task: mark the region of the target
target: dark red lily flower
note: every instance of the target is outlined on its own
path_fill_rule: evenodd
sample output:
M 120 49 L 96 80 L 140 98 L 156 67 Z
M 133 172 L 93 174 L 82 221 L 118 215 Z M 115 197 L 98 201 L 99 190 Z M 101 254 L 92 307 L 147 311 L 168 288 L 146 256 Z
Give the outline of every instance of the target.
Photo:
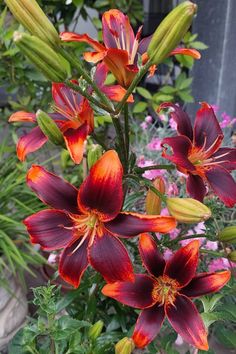
M 117 154 L 113 149 L 103 155 L 92 167 L 88 176 L 78 190 L 70 184 L 39 166 L 33 165 L 27 175 L 27 183 L 43 202 L 53 208 L 41 211 L 26 218 L 24 222 L 28 230 L 32 242 L 40 244 L 43 249 L 49 250 L 64 249 L 61 255 L 59 267 L 59 272 L 62 278 L 77 288 L 82 275 L 89 264 L 104 276 L 109 283 L 118 280 L 132 281 L 134 277 L 131 261 L 125 248 L 117 237 L 133 237 L 142 232 L 151 231 L 165 233 L 175 228 L 176 222 L 173 217 L 156 215 L 145 215 L 129 212 L 120 212 L 123 202 L 123 196 L 122 183 L 123 171 L 121 163 Z
M 224 136 L 213 110 L 211 106 L 206 103 L 202 103 L 200 108 L 197 112 L 193 129 L 189 117 L 180 107 L 171 103 L 162 103 L 159 109 L 170 108 L 174 110 L 170 114 L 177 124 L 177 128 L 178 136 L 170 137 L 163 139 L 162 144 L 164 148 L 162 156 L 177 165 L 178 170 L 187 175 L 187 192 L 195 199 L 202 201 L 206 193 L 206 184 L 210 186 L 220 199 L 224 202 L 226 206 L 231 207 L 236 203 L 236 184 L 230 172 L 236 169 L 236 148 L 220 147 L 222 143 Z M 166 144 L 171 148 L 171 153 L 169 153 Z
M 226 271 L 215 273 L 196 273 L 199 254 L 199 241 L 192 241 L 187 246 L 183 247 L 176 252 L 171 259 L 166 262 L 158 250 L 156 244 L 148 234 L 144 234 L 140 236 L 139 249 L 143 264 L 149 274 L 135 274 L 135 282 L 117 282 L 105 285 L 102 291 L 104 295 L 111 297 L 124 304 L 135 308 L 142 309 L 135 326 L 133 335 L 132 337 L 136 346 L 142 348 L 148 345 L 156 336 L 159 332 L 165 317 L 166 317 L 176 332 L 180 334 L 183 339 L 190 344 L 202 350 L 208 350 L 207 333 L 202 320 L 196 308 L 191 299 L 220 290 L 230 279 L 230 272 Z
M 85 60 L 89 62 L 96 63 L 103 60 L 109 69 L 115 76 L 119 84 L 126 88 L 129 87 L 134 77 L 139 70 L 137 62 L 138 60 L 138 52 L 142 57 L 143 65 L 148 59 L 146 51 L 151 40 L 151 36 L 145 38 L 140 41 L 142 28 L 141 26 L 135 36 L 128 17 L 120 11 L 116 9 L 111 9 L 103 14 L 102 19 L 103 44 L 102 44 L 85 34 L 80 35 L 72 32 L 64 32 L 60 34 L 60 38 L 64 41 L 69 41 L 86 42 L 96 51 L 92 52 L 85 52 L 84 55 Z M 193 49 L 177 48 L 170 55 L 182 54 L 189 55 L 197 59 L 201 58 L 199 52 Z M 152 67 L 151 74 L 155 71 Z
M 88 135 L 94 130 L 94 116 L 93 111 L 89 104 L 88 100 L 64 84 L 62 83 L 53 83 L 52 86 L 53 108 L 56 113 L 49 114 L 55 121 L 63 134 L 66 145 L 71 157 L 75 163 L 79 164 L 82 160 L 84 149 L 84 144 Z M 23 162 L 28 154 L 37 150 L 45 144 L 48 140 L 39 127 L 37 126 L 27 134 L 20 138 L 17 144 L 17 157 Z M 119 85 L 106 86 L 104 83 L 107 76 L 107 69 L 105 64 L 101 64 L 97 66 L 94 79 L 101 91 L 103 91 L 111 100 L 120 101 L 126 93 L 125 89 Z M 37 124 L 36 118 L 36 114 L 20 111 L 15 113 L 9 118 L 9 122 L 29 122 Z M 128 99 L 127 102 L 133 102 L 132 94 Z M 92 89 L 88 87 L 88 91 L 92 94 Z M 72 83 L 78 83 L 74 79 Z

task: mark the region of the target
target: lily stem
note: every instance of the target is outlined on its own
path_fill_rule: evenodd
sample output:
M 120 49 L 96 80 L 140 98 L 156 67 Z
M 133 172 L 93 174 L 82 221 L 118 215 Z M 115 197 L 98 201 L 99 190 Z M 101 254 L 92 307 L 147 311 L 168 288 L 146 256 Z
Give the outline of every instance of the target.
M 145 172 L 145 171 L 152 170 L 160 169 L 171 170 L 175 169 L 175 166 L 173 165 L 164 165 L 160 164 L 162 165 L 155 165 L 143 167 L 135 167 L 135 172 L 139 174 L 141 174 Z
M 73 67 L 77 69 L 78 73 L 83 77 L 85 81 L 87 81 L 97 95 L 105 105 L 105 107 L 109 108 L 109 112 L 113 112 L 113 105 L 106 95 L 101 91 L 94 81 L 82 66 L 80 62 L 76 59 L 64 49 L 63 48 L 59 48 L 59 51 L 62 56 L 70 62 Z
M 129 161 L 129 151 L 130 147 L 129 130 L 129 117 L 128 104 L 126 103 L 124 107 L 124 124 L 125 142 L 126 152 L 127 164 Z M 129 170 L 129 166 L 127 166 L 128 168 Z
M 126 147 L 123 132 L 121 124 L 119 120 L 113 116 L 112 117 L 112 121 L 114 125 L 116 132 L 117 135 L 120 155 L 120 157 L 124 170 L 125 175 L 128 171 L 128 163 L 127 158 Z
M 150 61 L 148 61 L 145 65 L 141 67 L 141 68 L 135 77 L 131 84 L 128 88 L 126 92 L 126 93 L 122 99 L 118 104 L 115 109 L 115 114 L 119 114 L 119 113 L 123 108 L 126 102 L 130 95 L 136 87 L 146 73 L 150 67 L 151 65 Z

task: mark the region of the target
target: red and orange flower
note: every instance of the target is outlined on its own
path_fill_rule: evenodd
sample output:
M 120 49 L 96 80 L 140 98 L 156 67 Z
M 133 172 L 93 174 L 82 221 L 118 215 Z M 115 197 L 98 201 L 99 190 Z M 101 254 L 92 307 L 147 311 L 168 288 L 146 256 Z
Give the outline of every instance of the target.
M 123 169 L 117 153 L 113 150 L 109 150 L 92 167 L 88 176 L 78 190 L 72 185 L 37 165 L 32 166 L 27 175 L 27 184 L 38 196 L 45 203 L 53 208 L 43 210 L 26 218 L 24 222 L 28 230 L 32 242 L 40 244 L 43 249 L 49 250 L 64 249 L 61 255 L 59 266 L 59 272 L 62 278 L 77 288 L 83 273 L 89 264 L 104 276 L 109 283 L 118 280 L 133 281 L 134 277 L 131 261 L 125 248 L 117 237 L 129 238 L 148 231 L 166 233 L 175 228 L 176 222 L 173 217 L 156 215 L 145 215 L 129 212 L 120 212 L 123 202 L 123 194 L 122 185 Z
M 62 32 L 59 37 L 64 41 L 69 41 L 86 42 L 96 51 L 90 52 L 85 52 L 84 55 L 85 60 L 89 62 L 96 63 L 103 60 L 106 65 L 116 78 L 119 84 L 126 88 L 129 87 L 135 76 L 139 70 L 138 65 L 138 54 L 142 55 L 142 64 L 146 63 L 148 57 L 146 52 L 152 36 L 146 37 L 140 41 L 142 26 L 138 29 L 136 36 L 135 36 L 128 17 L 115 8 L 104 13 L 102 17 L 102 26 L 103 40 L 104 44 L 102 44 L 88 36 L 87 34 L 78 34 L 71 32 Z M 184 54 L 189 55 L 197 59 L 201 58 L 199 52 L 193 49 L 177 48 L 169 55 Z M 154 72 L 153 67 L 150 72 Z
M 143 264 L 149 274 L 135 274 L 135 282 L 117 282 L 105 285 L 102 291 L 104 295 L 111 297 L 124 304 L 142 310 L 137 320 L 132 338 L 137 347 L 142 348 L 148 345 L 156 336 L 160 330 L 163 322 L 166 317 L 176 332 L 180 334 L 183 339 L 190 344 L 202 350 L 208 350 L 207 333 L 201 317 L 191 299 L 220 290 L 230 279 L 230 272 L 226 271 L 215 273 L 200 273 L 196 274 L 199 254 L 199 241 L 192 241 L 187 246 L 183 247 L 176 252 L 169 261 L 166 262 L 158 250 L 156 244 L 148 234 L 142 234 L 139 243 L 139 249 Z
M 172 109 L 171 115 L 177 124 L 177 128 L 178 136 L 170 137 L 163 139 L 162 144 L 164 148 L 162 156 L 177 165 L 178 170 L 187 175 L 187 192 L 195 199 L 202 201 L 206 193 L 206 184 L 208 184 L 218 196 L 228 207 L 232 207 L 236 202 L 236 184 L 230 172 L 236 169 L 236 148 L 220 147 L 224 137 L 223 133 L 211 106 L 206 103 L 202 103 L 201 107 L 197 112 L 193 129 L 189 117 L 180 107 L 171 103 L 162 103 L 159 109 L 170 108 Z M 169 154 L 167 145 L 172 149 Z
M 53 83 L 52 86 L 53 109 L 55 113 L 49 114 L 59 127 L 63 134 L 64 140 L 71 157 L 75 163 L 79 164 L 82 160 L 84 149 L 84 144 L 88 135 L 94 130 L 94 114 L 88 100 L 64 84 L 62 83 Z M 17 144 L 17 157 L 23 162 L 28 154 L 37 150 L 47 142 L 47 138 L 38 126 L 36 126 L 27 134 L 21 137 Z M 107 75 L 107 67 L 102 63 L 97 66 L 94 79 L 101 91 L 105 93 L 111 100 L 120 101 L 126 93 L 125 89 L 119 85 L 106 86 L 105 82 Z M 9 118 L 9 122 L 28 122 L 37 124 L 36 115 L 37 114 L 21 111 L 15 113 Z M 132 94 L 126 102 L 133 102 Z M 88 87 L 88 92 L 92 93 L 92 88 Z M 77 81 L 73 80 L 72 82 L 77 84 Z

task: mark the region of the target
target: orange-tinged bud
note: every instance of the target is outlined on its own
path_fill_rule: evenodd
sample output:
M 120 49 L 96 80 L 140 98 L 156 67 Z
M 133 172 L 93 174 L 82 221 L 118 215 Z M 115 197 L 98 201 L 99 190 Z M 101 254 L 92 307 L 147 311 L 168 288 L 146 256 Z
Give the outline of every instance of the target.
M 219 232 L 218 237 L 219 241 L 231 243 L 236 243 L 236 226 L 228 226 Z
M 134 343 L 132 339 L 133 338 L 123 337 L 115 346 L 115 354 L 131 354 L 135 347 Z
M 15 18 L 33 35 L 39 38 L 46 43 L 51 46 L 56 46 L 59 44 L 60 40 L 59 36 L 55 28 L 46 15 L 35 0 L 4 0 Z
M 193 17 L 197 10 L 197 5 L 189 1 L 185 1 L 172 10 L 164 19 L 158 27 L 154 33 L 151 41 L 148 47 L 147 52 L 152 64 L 158 64 L 162 62 L 168 55 L 176 47 L 183 37 L 189 28 L 192 22 Z
M 104 325 L 103 321 L 100 320 L 98 321 L 90 327 L 88 334 L 88 337 L 94 341 L 99 337 L 102 331 Z
M 161 198 L 155 193 L 149 189 L 148 193 L 147 191 L 146 202 L 146 210 L 147 214 L 153 215 L 157 215 L 160 214 L 161 210 Z M 164 181 L 162 177 L 158 177 L 153 181 L 153 185 L 160 193 L 164 194 L 165 192 L 165 185 Z
M 176 218 L 177 221 L 183 223 L 196 223 L 207 220 L 211 217 L 211 210 L 206 206 L 202 203 L 194 199 L 190 198 L 167 198 L 166 203 L 167 203 L 167 207 L 171 215 Z

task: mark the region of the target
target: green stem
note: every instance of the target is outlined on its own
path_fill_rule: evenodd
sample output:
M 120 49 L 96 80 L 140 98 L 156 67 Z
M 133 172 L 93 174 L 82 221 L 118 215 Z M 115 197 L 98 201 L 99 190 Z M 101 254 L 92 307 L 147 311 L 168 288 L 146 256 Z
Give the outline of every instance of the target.
M 130 147 L 129 130 L 129 119 L 128 104 L 126 103 L 124 107 L 124 126 L 125 138 L 126 154 L 127 158 L 127 162 L 129 162 L 129 151 Z M 129 165 L 128 168 L 129 170 Z
M 135 77 L 131 84 L 128 88 L 125 95 L 118 105 L 116 106 L 115 110 L 115 114 L 118 114 L 122 109 L 130 95 L 146 73 L 151 65 L 152 64 L 148 61 L 145 65 L 141 67 L 141 68 Z
M 128 171 L 128 167 L 126 150 L 124 137 L 121 124 L 119 120 L 120 119 L 114 118 L 112 115 L 112 120 L 115 128 L 118 140 L 119 150 L 119 154 L 124 170 L 125 175 Z
M 142 179 L 141 177 L 141 181 L 143 181 L 146 186 L 153 192 L 165 203 L 166 203 L 167 197 L 163 194 L 157 189 L 155 188 L 150 180 L 143 177 Z
M 172 240 L 167 243 L 168 246 L 176 243 L 180 241 L 191 239 L 198 238 L 206 238 L 209 236 L 206 234 L 195 234 L 193 235 L 189 235 L 184 237 L 184 235 L 181 235 Z
M 219 257 L 227 258 L 223 253 L 215 251 L 203 249 L 200 249 L 200 252 L 204 254 L 210 254 L 214 256 Z
M 145 171 L 152 170 L 163 169 L 167 170 L 171 170 L 175 169 L 175 166 L 173 165 L 164 165 L 160 164 L 162 165 L 155 165 L 143 167 L 135 167 L 134 171 L 139 174 L 141 174 L 145 172 Z
M 102 147 L 105 151 L 109 150 L 108 146 L 104 143 L 104 141 L 94 133 L 91 133 L 90 135 L 98 144 L 102 146 Z
M 77 69 L 78 73 L 90 84 L 95 92 L 104 104 L 113 111 L 113 105 L 109 99 L 107 97 L 100 89 L 96 84 L 94 80 L 93 80 L 82 66 L 81 63 L 70 54 L 66 52 L 66 50 L 62 48 L 60 48 L 59 51 L 62 56 L 70 62 L 73 67 Z
M 72 88 L 74 91 L 78 92 L 83 96 L 89 100 L 90 102 L 106 111 L 110 112 L 110 109 L 105 106 L 101 103 L 95 98 L 90 94 L 81 88 L 79 85 L 75 84 L 68 80 L 66 80 L 65 83 L 68 87 Z

